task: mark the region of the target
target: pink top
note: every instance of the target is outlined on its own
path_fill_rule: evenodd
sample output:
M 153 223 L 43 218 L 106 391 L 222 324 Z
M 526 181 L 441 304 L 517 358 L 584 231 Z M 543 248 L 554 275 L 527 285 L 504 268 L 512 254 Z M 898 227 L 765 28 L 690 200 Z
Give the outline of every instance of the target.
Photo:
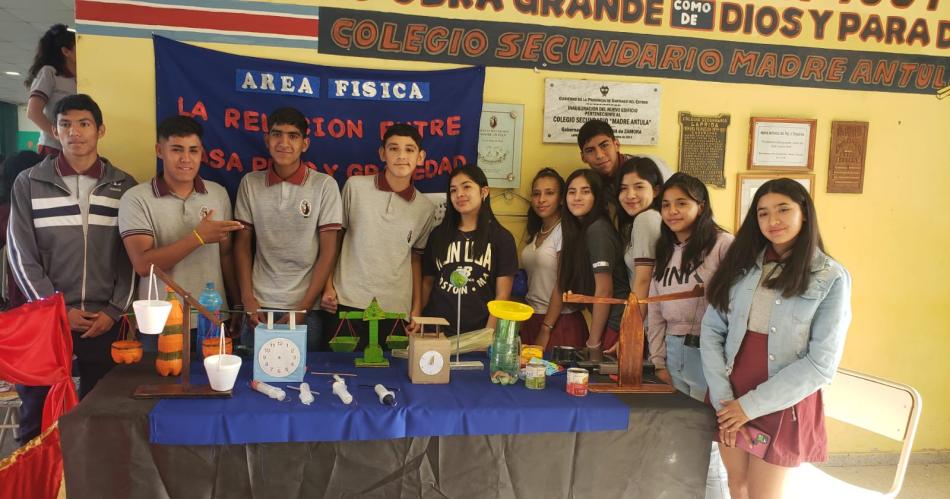
M 666 366 L 666 354 L 665 335 L 699 335 L 702 319 L 708 304 L 705 297 L 695 298 L 648 304 L 647 325 L 647 335 L 649 343 L 650 359 L 658 368 Z M 732 234 L 721 232 L 717 238 L 716 243 L 700 266 L 685 276 L 681 269 L 681 261 L 685 243 L 675 245 L 673 253 L 660 281 L 651 278 L 649 295 L 653 296 L 693 290 L 696 285 L 706 286 L 718 267 L 734 238 Z

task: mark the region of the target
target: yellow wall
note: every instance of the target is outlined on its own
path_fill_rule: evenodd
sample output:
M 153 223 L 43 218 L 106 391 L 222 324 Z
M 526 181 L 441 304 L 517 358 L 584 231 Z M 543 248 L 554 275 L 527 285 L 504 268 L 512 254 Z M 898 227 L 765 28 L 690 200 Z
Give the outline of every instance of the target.
M 726 153 L 726 189 L 711 189 L 714 208 L 722 225 L 733 228 L 736 172 L 745 171 L 749 116 L 814 117 L 818 123 L 815 157 L 815 196 L 827 249 L 852 272 L 854 316 L 842 366 L 917 386 L 925 404 L 915 449 L 950 449 L 950 281 L 950 214 L 945 201 L 950 198 L 950 99 L 939 101 L 932 95 L 849 91 L 582 74 L 489 67 L 487 73 L 484 101 L 524 104 L 526 113 L 521 194 L 528 195 L 530 178 L 543 166 L 553 166 L 565 175 L 581 165 L 576 146 L 542 144 L 543 82 L 546 77 L 662 83 L 660 144 L 655 147 L 626 147 L 624 151 L 657 154 L 675 168 L 678 146 L 678 111 L 700 114 L 731 113 Z M 154 66 L 150 40 L 81 35 L 79 39 L 79 89 L 95 97 L 103 107 L 108 132 L 101 146 L 102 153 L 142 181 L 153 173 L 154 107 Z M 867 162 L 863 194 L 825 194 L 831 120 L 870 121 Z M 201 44 L 205 47 L 245 55 L 341 66 L 395 69 L 438 69 L 450 65 L 321 55 L 312 50 L 214 44 Z M 355 4 L 350 0 L 325 0 L 314 5 L 350 8 L 358 7 L 422 15 L 557 24 L 558 20 L 529 18 L 509 11 L 499 13 L 401 6 L 390 0 L 374 0 Z M 832 425 L 830 436 L 832 452 L 855 452 L 897 449 L 893 443 Z M 496 213 L 524 214 L 525 203 L 495 198 Z M 945 18 L 950 5 L 933 14 L 916 5 L 903 13 L 909 17 Z M 577 20 L 559 22 L 564 26 L 610 30 L 618 27 Z M 854 43 L 843 45 L 828 40 L 811 44 L 831 48 L 869 49 Z M 521 219 L 506 216 L 503 220 L 518 235 L 524 227 Z M 935 49 L 891 49 L 895 51 L 943 55 Z M 852 5 L 850 11 L 868 11 Z M 837 8 L 829 1 L 822 8 Z M 770 43 L 783 41 L 745 39 Z

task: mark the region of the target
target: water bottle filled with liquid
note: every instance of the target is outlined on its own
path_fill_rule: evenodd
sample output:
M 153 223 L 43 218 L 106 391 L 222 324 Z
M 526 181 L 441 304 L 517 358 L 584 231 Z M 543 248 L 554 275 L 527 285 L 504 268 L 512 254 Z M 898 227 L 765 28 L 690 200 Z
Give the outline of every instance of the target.
M 195 349 L 197 360 L 202 360 L 202 346 L 205 339 L 210 338 L 218 338 L 219 332 L 212 322 L 201 314 L 198 314 L 197 329 L 197 335 Z M 200 304 L 209 310 L 214 316 L 220 320 L 220 311 L 223 302 L 221 296 L 216 289 L 213 282 L 208 282 L 205 288 L 200 295 L 198 300 Z

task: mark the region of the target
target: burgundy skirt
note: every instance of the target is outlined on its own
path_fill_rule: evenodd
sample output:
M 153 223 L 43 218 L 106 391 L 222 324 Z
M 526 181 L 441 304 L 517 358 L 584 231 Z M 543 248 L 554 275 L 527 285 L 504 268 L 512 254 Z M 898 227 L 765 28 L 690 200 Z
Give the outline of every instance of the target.
M 607 350 L 615 345 L 619 340 L 619 332 L 615 330 L 609 326 L 605 326 L 601 341 L 601 346 L 602 350 Z
M 763 459 L 770 464 L 786 467 L 796 467 L 805 462 L 824 462 L 827 458 L 827 441 L 821 392 L 819 389 L 791 407 L 756 418 L 747 423 L 772 436 L 771 443 Z M 735 359 L 730 379 L 734 394 L 737 399 L 768 380 L 768 334 L 747 331 Z
M 561 315 L 550 334 L 547 350 L 551 350 L 555 346 L 569 346 L 579 349 L 584 347 L 588 337 L 588 326 L 582 313 L 578 311 L 573 313 Z M 544 320 L 545 314 L 534 314 L 521 325 L 520 332 L 522 344 L 527 345 L 534 345 L 541 330 Z

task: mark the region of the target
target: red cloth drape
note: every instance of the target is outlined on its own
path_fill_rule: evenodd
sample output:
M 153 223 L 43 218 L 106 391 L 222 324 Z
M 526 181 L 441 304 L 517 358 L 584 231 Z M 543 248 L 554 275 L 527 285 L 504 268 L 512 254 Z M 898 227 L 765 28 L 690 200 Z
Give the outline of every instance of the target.
M 77 404 L 77 396 L 71 379 L 72 355 L 72 340 L 62 293 L 58 293 L 49 298 L 29 303 L 0 314 L 0 377 L 10 382 L 31 386 L 52 386 L 44 405 L 42 425 L 43 432 L 61 416 Z
M 0 461 L 0 498 L 54 499 L 58 496 L 63 474 L 63 463 L 58 424 L 55 424 L 5 460 Z

